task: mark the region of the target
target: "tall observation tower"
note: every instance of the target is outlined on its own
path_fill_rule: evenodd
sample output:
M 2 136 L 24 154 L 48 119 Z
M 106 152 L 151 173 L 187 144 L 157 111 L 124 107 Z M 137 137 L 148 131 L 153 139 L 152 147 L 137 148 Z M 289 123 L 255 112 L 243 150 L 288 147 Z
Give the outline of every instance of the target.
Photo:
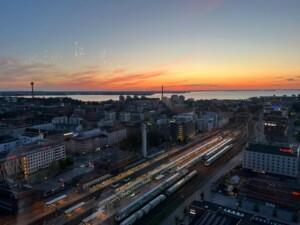
M 31 87 L 31 94 L 33 100 L 34 98 L 34 82 L 32 82 L 30 83 Z

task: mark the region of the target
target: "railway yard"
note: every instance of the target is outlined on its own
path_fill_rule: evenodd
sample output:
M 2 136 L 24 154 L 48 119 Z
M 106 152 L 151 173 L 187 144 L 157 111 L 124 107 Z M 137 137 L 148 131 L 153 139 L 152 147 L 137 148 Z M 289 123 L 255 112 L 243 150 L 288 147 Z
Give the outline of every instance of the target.
M 52 198 L 36 206 L 36 209 L 41 211 L 39 219 L 31 220 L 25 214 L 23 219 L 32 224 L 56 224 L 60 225 L 69 224 L 91 225 L 104 224 L 110 224 L 131 225 L 143 220 L 146 217 L 149 225 L 153 221 L 158 221 L 166 211 L 159 210 L 165 205 L 181 199 L 195 191 L 196 183 L 201 183 L 204 177 L 215 170 L 220 169 L 221 163 L 235 154 L 242 149 L 241 139 L 242 134 L 238 131 L 224 131 L 222 132 L 216 132 L 200 142 L 185 148 L 179 148 L 172 151 L 165 152 L 148 160 L 137 163 L 123 172 L 114 176 L 107 174 L 93 181 L 88 182 L 81 187 Z M 7 220 L 5 224 L 13 224 L 11 220 Z

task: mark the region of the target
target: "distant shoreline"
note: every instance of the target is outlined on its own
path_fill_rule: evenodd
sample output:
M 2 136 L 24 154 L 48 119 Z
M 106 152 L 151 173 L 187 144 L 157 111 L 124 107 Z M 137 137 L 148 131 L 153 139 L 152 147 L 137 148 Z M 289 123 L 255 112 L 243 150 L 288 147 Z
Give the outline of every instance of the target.
M 160 93 L 160 91 L 156 90 L 158 91 L 35 91 L 34 94 L 36 96 L 58 96 L 83 95 L 140 95 L 147 96 Z M 185 94 L 185 93 L 198 92 L 248 92 L 267 91 L 265 92 L 274 91 L 300 91 L 300 89 L 250 89 L 238 90 L 232 89 L 234 90 L 194 90 L 172 91 L 164 91 L 164 93 Z M 0 91 L 0 96 L 31 96 L 31 91 Z

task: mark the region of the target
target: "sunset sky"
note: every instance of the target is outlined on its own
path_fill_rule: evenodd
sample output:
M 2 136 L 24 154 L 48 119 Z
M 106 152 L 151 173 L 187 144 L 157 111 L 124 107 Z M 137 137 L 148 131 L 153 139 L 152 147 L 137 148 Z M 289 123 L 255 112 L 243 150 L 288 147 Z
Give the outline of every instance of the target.
M 295 0 L 0 0 L 0 90 L 28 90 L 30 82 L 34 80 L 37 90 L 158 90 L 162 84 L 169 90 L 275 89 L 300 88 L 300 0 Z

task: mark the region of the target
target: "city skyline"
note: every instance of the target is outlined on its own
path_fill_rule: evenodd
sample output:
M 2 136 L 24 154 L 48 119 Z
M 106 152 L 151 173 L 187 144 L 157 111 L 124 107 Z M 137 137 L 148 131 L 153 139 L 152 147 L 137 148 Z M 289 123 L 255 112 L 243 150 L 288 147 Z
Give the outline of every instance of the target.
M 146 1 L 129 0 L 124 2 L 110 1 L 90 1 L 88 5 L 83 1 L 63 1 L 58 4 L 51 1 L 14 1 L 2 1 L 0 9 L 1 40 L 0 45 L 0 91 L 15 90 L 29 90 L 31 80 L 35 83 L 37 90 L 79 90 L 106 91 L 159 90 L 162 84 L 169 90 L 219 90 L 296 89 L 300 87 L 300 53 L 299 40 L 300 30 L 298 23 L 300 16 L 300 2 L 296 0 L 281 1 L 275 0 L 264 2 L 256 0 L 249 2 L 229 0 Z

